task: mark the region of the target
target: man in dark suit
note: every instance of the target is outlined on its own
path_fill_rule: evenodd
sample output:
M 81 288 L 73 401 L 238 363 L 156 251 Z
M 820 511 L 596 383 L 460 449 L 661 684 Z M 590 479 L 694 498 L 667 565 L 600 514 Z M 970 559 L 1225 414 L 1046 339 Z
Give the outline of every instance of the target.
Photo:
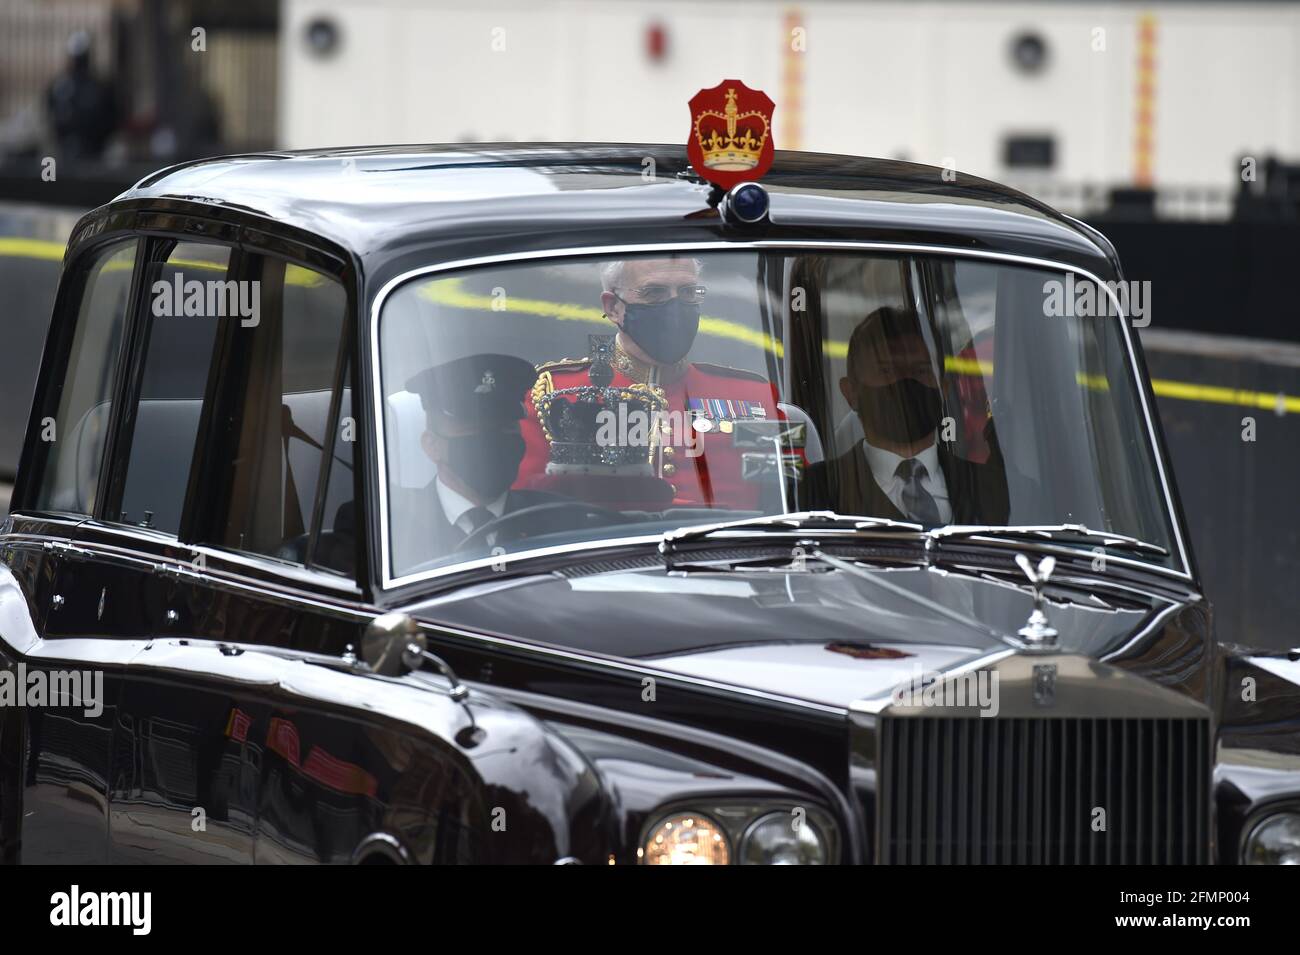
M 399 492 L 393 516 L 393 567 L 399 575 L 418 565 L 451 555 L 470 535 L 506 514 L 560 499 L 544 492 L 511 489 L 524 454 L 524 441 L 520 431 L 524 400 L 537 375 L 532 365 L 520 358 L 499 354 L 477 354 L 421 371 L 407 382 L 405 390 L 419 394 L 427 425 L 421 437 L 421 448 L 437 467 L 437 477 L 422 489 Z M 490 553 L 496 537 L 490 533 L 465 550 L 466 560 Z
M 850 336 L 845 377 L 839 383 L 842 394 L 861 421 L 865 438 L 828 465 L 826 477 L 828 500 L 838 513 L 913 521 L 928 528 L 950 524 L 1005 524 L 1009 511 L 1005 471 L 991 423 L 984 428 L 991 452 L 983 465 L 957 456 L 944 438 L 944 400 L 917 313 L 885 306 L 867 315 Z

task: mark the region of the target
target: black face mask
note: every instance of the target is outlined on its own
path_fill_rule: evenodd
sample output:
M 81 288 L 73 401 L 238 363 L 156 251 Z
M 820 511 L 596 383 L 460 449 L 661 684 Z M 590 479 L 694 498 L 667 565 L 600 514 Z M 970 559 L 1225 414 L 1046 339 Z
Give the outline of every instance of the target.
M 492 502 L 506 491 L 515 480 L 525 453 L 525 440 L 520 434 L 477 433 L 447 439 L 449 461 L 444 465 L 479 495 L 484 502 Z
M 875 434 L 889 441 L 899 443 L 912 443 L 936 431 L 942 417 L 942 402 L 939 390 L 908 377 L 884 386 L 858 385 L 858 413 L 868 434 Z
M 688 304 L 675 297 L 661 304 L 625 303 L 623 330 L 653 360 L 662 364 L 673 364 L 685 357 L 690 350 L 698 331 L 700 316 L 698 304 Z

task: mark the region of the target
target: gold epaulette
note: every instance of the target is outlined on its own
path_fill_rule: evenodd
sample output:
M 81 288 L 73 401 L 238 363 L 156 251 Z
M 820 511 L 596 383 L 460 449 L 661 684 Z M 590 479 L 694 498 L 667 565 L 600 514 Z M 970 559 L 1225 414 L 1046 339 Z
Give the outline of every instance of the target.
M 701 362 L 693 362 L 694 367 L 699 370 L 728 377 L 734 377 L 768 383 L 768 378 L 764 375 L 746 370 L 724 365 Z
M 591 358 L 567 358 L 553 361 L 543 362 L 534 366 L 539 375 L 544 372 L 566 370 L 576 370 L 588 366 L 591 362 Z

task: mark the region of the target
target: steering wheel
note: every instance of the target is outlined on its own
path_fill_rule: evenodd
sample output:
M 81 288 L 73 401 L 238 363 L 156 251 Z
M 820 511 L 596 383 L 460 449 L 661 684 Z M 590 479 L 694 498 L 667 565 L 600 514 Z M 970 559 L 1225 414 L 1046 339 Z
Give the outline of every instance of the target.
M 575 514 L 582 519 L 582 526 L 593 527 L 607 526 L 625 522 L 629 519 L 619 512 L 578 501 L 564 500 L 541 503 L 506 513 L 480 526 L 457 545 L 456 552 L 480 548 L 489 534 L 496 533 L 499 539 L 504 532 L 514 531 L 513 537 L 507 534 L 507 539 L 516 540 L 539 533 L 572 528 L 572 523 L 550 520 L 546 518 Z

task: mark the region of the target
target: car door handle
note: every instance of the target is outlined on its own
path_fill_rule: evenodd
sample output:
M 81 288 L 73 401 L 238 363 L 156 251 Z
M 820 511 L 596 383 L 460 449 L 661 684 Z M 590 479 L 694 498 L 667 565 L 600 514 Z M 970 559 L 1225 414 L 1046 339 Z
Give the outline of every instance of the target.
M 163 563 L 154 565 L 154 570 L 160 575 L 171 580 L 182 581 L 196 581 L 202 579 L 202 575 L 188 565 L 179 563 Z
M 68 560 L 83 561 L 91 558 L 93 554 L 90 550 L 76 546 L 69 542 L 61 541 L 47 541 L 42 545 L 46 553 L 55 556 Z

